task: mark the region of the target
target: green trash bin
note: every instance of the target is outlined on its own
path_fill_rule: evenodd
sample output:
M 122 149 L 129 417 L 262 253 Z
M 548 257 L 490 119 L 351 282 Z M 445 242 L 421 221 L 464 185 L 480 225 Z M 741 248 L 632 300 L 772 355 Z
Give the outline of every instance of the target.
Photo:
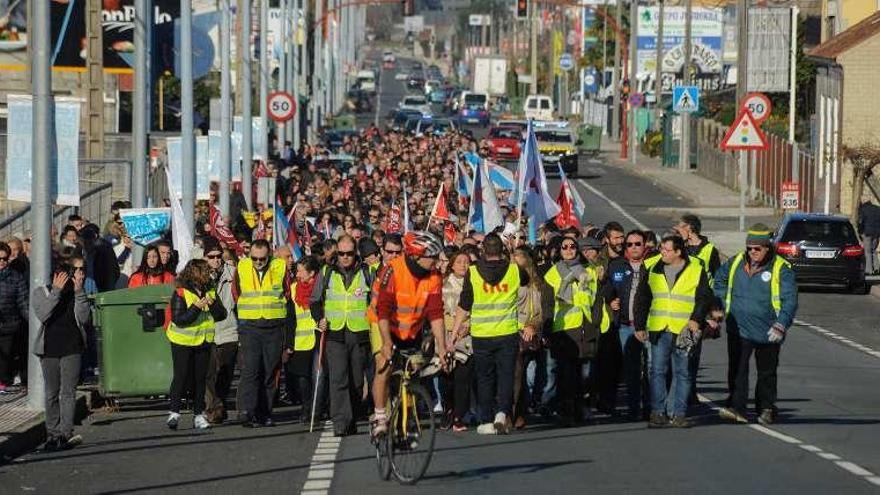
M 581 153 L 597 154 L 600 150 L 601 146 L 601 141 L 602 127 L 588 124 L 582 124 L 578 130 L 578 151 Z
M 123 289 L 96 294 L 94 298 L 95 305 L 93 321 L 97 331 L 100 371 L 99 392 L 106 397 L 122 397 L 160 395 L 167 394 L 173 374 L 170 347 L 164 331 L 165 312 L 174 288 L 170 285 L 154 285 L 128 289 Z
M 333 129 L 339 130 L 356 129 L 356 120 L 355 115 L 351 114 L 343 114 L 337 116 L 333 118 Z

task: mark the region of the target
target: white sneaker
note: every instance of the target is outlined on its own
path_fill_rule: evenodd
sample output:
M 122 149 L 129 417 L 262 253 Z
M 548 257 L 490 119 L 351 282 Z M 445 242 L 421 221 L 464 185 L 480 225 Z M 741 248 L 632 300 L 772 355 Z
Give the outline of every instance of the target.
M 436 414 L 441 414 L 445 411 L 444 410 L 442 403 L 438 401 L 435 405 L 432 411 Z
M 508 434 L 510 430 L 508 419 L 505 413 L 499 411 L 495 416 L 493 425 L 495 429 L 497 434 Z
M 480 424 L 477 428 L 477 434 L 482 435 L 493 435 L 497 434 L 495 426 L 493 423 L 486 423 Z
M 178 426 L 180 415 L 180 413 L 170 412 L 168 417 L 166 421 L 166 424 L 169 429 L 176 430 Z
M 203 413 L 195 416 L 193 420 L 193 425 L 194 429 L 203 430 L 210 428 L 210 424 Z

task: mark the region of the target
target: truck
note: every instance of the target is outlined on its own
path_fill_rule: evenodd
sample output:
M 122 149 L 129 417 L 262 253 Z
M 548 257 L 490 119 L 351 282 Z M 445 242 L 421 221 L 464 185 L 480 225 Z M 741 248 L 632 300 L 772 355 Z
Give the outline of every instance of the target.
M 506 86 L 508 66 L 507 59 L 503 56 L 487 55 L 479 55 L 474 58 L 472 89 L 474 93 L 485 93 L 492 96 L 506 95 Z

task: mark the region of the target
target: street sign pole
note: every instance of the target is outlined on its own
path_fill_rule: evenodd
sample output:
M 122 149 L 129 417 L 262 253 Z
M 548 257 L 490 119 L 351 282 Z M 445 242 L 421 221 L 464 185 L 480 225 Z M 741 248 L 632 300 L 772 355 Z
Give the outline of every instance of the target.
M 637 56 L 638 22 L 630 21 L 631 30 L 629 46 L 630 52 L 630 72 L 629 77 L 631 93 L 637 92 L 637 76 L 638 58 Z M 637 144 L 636 119 L 636 113 L 637 107 L 630 105 L 629 120 L 631 153 L 630 154 L 631 162 L 634 166 L 637 162 L 636 148 Z M 634 0 L 630 2 L 630 19 L 634 20 L 638 19 L 638 2 Z
M 33 17 L 32 66 L 31 72 L 33 101 L 32 128 L 33 135 L 32 158 L 33 163 L 31 187 L 32 197 L 30 214 L 33 227 L 32 249 L 30 256 L 30 287 L 34 288 L 50 284 L 52 247 L 51 228 L 53 211 L 51 193 L 55 188 L 56 175 L 51 166 L 51 148 L 39 143 L 51 143 L 53 139 L 53 123 L 51 109 L 51 35 L 50 2 L 33 2 L 31 13 Z M 44 393 L 42 372 L 39 358 L 31 352 L 27 352 L 28 360 L 28 408 L 40 411 L 44 409 Z M 32 349 L 42 323 L 35 314 L 30 303 L 28 350 Z
M 194 232 L 195 215 L 194 211 L 196 192 L 195 143 L 193 113 L 194 104 L 193 93 L 192 38 L 192 0 L 182 0 L 180 21 L 181 31 L 180 51 L 181 81 L 181 129 L 182 187 L 181 202 L 185 220 L 190 233 Z M 175 246 L 176 250 L 190 249 L 190 246 Z
M 662 91 L 662 68 L 663 46 L 664 32 L 665 0 L 659 0 L 659 14 L 657 35 L 656 42 L 656 59 L 654 93 L 655 91 L 654 114 L 655 119 L 654 126 L 654 130 L 659 132 L 661 129 L 660 119 L 661 113 L 661 107 L 660 107 Z
M 252 60 L 250 48 L 250 36 L 252 28 L 251 11 L 252 4 L 251 0 L 242 0 L 239 4 L 241 19 L 241 73 L 242 85 L 240 89 L 242 96 L 242 190 L 248 210 L 252 210 L 252 167 L 253 163 L 252 102 Z
M 132 117 L 132 155 L 131 191 L 132 207 L 137 208 L 142 208 L 146 206 L 147 187 L 147 154 L 149 150 L 148 130 L 149 100 L 147 95 L 149 75 L 147 58 L 149 37 L 147 33 L 153 28 L 150 13 L 151 9 L 148 0 L 135 0 L 135 17 L 133 37 L 135 49 L 134 87 Z M 143 253 L 143 247 L 135 242 L 131 255 L 135 263 L 139 262 Z
M 231 27 L 230 0 L 222 0 L 220 6 L 222 10 L 221 15 L 220 37 L 221 51 L 221 127 L 220 152 L 220 175 L 218 195 L 220 213 L 225 217 L 229 215 L 230 205 L 230 187 L 232 159 L 231 153 Z
M 299 37 L 301 32 L 300 25 L 300 15 L 299 0 L 293 0 L 293 33 L 291 39 L 293 59 L 292 84 L 288 91 L 292 94 L 295 101 L 299 104 L 299 92 L 300 70 L 302 63 L 300 59 L 303 54 L 302 48 L 299 44 Z M 299 112 L 289 124 L 292 128 L 292 144 L 294 151 L 298 150 L 301 142 L 299 119 Z
M 270 69 L 269 62 L 267 38 L 268 34 L 268 0 L 260 0 L 260 37 L 259 48 L 260 52 L 259 67 L 259 81 L 260 85 L 259 92 L 259 111 L 262 128 L 261 134 L 258 136 L 257 141 L 260 145 L 260 150 L 264 152 L 263 160 L 268 163 L 268 120 L 266 104 L 265 103 L 268 96 L 269 74 Z
M 692 0 L 686 0 L 685 28 L 684 51 L 683 78 L 683 82 L 687 87 L 691 84 L 692 31 Z M 690 170 L 690 113 L 684 113 L 681 117 L 681 136 L 679 160 L 679 168 L 681 172 L 686 172 Z
M 738 106 L 746 94 L 748 89 L 748 16 L 749 0 L 738 0 L 737 5 L 737 74 L 736 101 Z M 739 183 L 740 193 L 739 232 L 745 231 L 745 210 L 748 181 L 747 173 L 748 159 L 747 151 L 739 151 Z

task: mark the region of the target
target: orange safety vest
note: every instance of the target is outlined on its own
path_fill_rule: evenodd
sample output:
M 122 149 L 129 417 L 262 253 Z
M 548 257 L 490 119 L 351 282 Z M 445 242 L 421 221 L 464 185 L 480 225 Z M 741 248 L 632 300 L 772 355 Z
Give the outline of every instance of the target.
M 432 293 L 439 293 L 442 288 L 442 279 L 438 272 L 421 279 L 412 276 L 405 262 L 405 258 L 401 256 L 396 258 L 384 269 L 380 270 L 380 274 L 374 283 L 371 304 L 367 311 L 367 318 L 370 323 L 378 323 L 378 316 L 376 310 L 376 304 L 380 287 L 380 281 L 384 276 L 384 271 L 388 269 L 393 270 L 394 283 L 397 311 L 391 322 L 391 332 L 403 340 L 409 340 L 414 338 L 419 329 L 417 325 L 422 319 L 428 296 Z

